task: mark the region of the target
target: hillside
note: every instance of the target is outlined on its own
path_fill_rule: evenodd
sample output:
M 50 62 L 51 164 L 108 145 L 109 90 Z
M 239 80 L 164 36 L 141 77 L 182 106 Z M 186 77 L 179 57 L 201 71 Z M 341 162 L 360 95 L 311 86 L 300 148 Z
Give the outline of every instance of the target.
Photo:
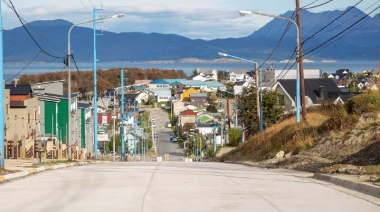
M 347 115 L 342 107 L 332 106 L 323 106 L 307 113 L 307 123 L 296 124 L 294 117 L 289 118 L 273 126 L 268 128 L 263 132 L 250 137 L 247 142 L 243 143 L 235 149 L 221 157 L 221 161 L 232 162 L 240 162 L 247 161 L 259 166 L 270 168 L 284 168 L 311 172 L 334 173 L 339 173 L 361 175 L 367 175 L 367 178 L 376 183 L 380 183 L 380 112 L 366 112 L 359 115 L 355 114 Z
M 105 31 L 97 39 L 97 55 L 99 60 L 104 62 L 117 61 L 141 61 L 178 60 L 186 58 L 195 58 L 205 60 L 211 60 L 221 58 L 216 52 L 224 52 L 246 58 L 255 58 L 255 62 L 264 60 L 269 56 L 285 29 L 288 23 L 279 19 L 274 19 L 260 29 L 245 37 L 209 40 L 191 39 L 175 34 L 128 32 L 116 33 Z M 370 11 L 361 11 L 356 8 L 350 7 L 343 11 L 329 11 L 318 13 L 313 13 L 302 9 L 302 25 L 305 59 L 362 60 L 378 60 L 378 54 L 380 26 L 376 17 L 369 16 Z M 67 56 L 67 31 L 74 24 L 64 20 L 48 20 L 32 22 L 25 26 L 44 51 L 59 58 L 50 57 L 45 54 L 36 55 L 41 52 L 22 26 L 4 31 L 4 62 L 26 62 L 31 60 L 35 57 L 36 62 L 61 62 L 63 58 Z M 74 28 L 71 34 L 71 50 L 77 62 L 89 62 L 93 60 L 93 29 L 79 26 Z M 289 59 L 295 47 L 296 38 L 295 27 L 292 25 L 270 60 L 280 60 Z M 279 16 L 291 17 L 294 11 L 289 11 Z M 323 48 L 313 49 L 326 42 Z M 252 24 L 252 31 L 256 27 Z

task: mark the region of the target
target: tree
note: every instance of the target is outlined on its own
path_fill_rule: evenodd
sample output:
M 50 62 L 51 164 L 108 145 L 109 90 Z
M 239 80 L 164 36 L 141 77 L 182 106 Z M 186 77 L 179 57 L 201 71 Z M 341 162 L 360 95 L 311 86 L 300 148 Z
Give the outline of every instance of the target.
M 278 122 L 282 117 L 284 111 L 283 107 L 279 106 L 279 95 L 276 91 L 268 90 L 264 90 L 263 93 L 263 107 L 264 123 L 265 127 L 268 127 Z
M 244 87 L 242 93 L 242 94 L 238 99 L 237 97 L 238 109 L 238 117 L 241 122 L 244 123 L 245 127 L 246 127 L 249 134 L 253 134 L 259 131 L 258 122 L 257 112 L 256 95 L 256 87 L 252 86 L 248 86 L 250 87 Z
M 213 105 L 209 105 L 208 107 L 207 105 L 206 111 L 212 113 L 217 113 L 218 112 L 216 107 Z
M 121 148 L 121 142 L 120 138 L 121 140 L 120 134 L 115 134 L 115 149 L 118 150 L 119 148 L 120 146 Z M 108 148 L 110 151 L 114 151 L 113 148 L 113 137 L 112 135 L 111 140 L 112 141 L 108 142 Z
M 217 75 L 218 81 L 223 82 L 224 80 L 228 80 L 229 75 L 228 77 L 229 72 L 225 71 L 218 70 L 217 73 Z
M 228 132 L 228 134 L 229 144 L 233 146 L 236 146 L 241 142 L 242 138 L 242 129 L 240 128 L 231 128 Z
M 195 128 L 195 123 L 185 123 L 183 126 L 183 130 L 182 128 L 183 131 L 188 133 L 194 130 Z
M 238 100 L 238 117 L 245 126 L 247 128 L 248 134 L 252 135 L 259 131 L 258 122 L 259 122 L 257 114 L 256 93 L 256 87 L 252 86 L 243 88 L 242 94 Z M 266 89 L 262 91 L 262 97 L 263 101 L 261 107 L 262 105 L 263 113 L 262 111 L 263 116 L 262 118 L 264 122 L 264 126 L 266 127 L 270 126 L 280 120 L 283 113 L 283 108 L 278 105 L 279 99 L 279 94 L 275 91 L 271 91 Z

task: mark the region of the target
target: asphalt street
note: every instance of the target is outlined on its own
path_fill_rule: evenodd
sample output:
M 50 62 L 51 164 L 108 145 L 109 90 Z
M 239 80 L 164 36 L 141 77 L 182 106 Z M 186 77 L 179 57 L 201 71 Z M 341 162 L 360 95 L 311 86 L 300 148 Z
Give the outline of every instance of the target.
M 191 163 L 179 162 L 147 162 L 125 163 L 105 163 L 74 167 L 44 172 L 8 182 L 0 185 L 0 211 L 4 212 L 13 211 L 92 211 L 142 211 L 147 212 L 166 211 L 285 211 L 325 211 L 343 211 L 348 212 L 355 211 L 380 211 L 379 200 L 363 194 L 343 189 L 338 186 L 312 179 L 312 174 L 287 170 L 269 170 L 232 164 L 195 162 Z
M 154 108 L 152 109 L 148 109 L 151 111 L 152 117 L 155 121 L 155 131 L 157 134 L 156 143 L 157 141 L 157 150 L 158 156 L 159 156 L 163 157 L 165 154 L 169 154 L 169 160 L 172 161 L 179 161 L 181 156 L 183 156 L 183 154 L 180 148 L 179 147 L 177 142 L 174 142 L 170 141 L 170 137 L 174 135 L 173 131 L 169 128 L 167 127 L 167 123 L 169 123 L 169 120 L 168 113 L 164 110 L 160 108 Z

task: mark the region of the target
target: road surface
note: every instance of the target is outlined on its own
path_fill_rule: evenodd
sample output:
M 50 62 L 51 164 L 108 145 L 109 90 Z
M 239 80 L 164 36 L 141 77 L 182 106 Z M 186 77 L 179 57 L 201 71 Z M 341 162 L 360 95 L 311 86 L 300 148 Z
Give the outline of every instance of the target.
M 338 211 L 351 212 L 363 211 L 367 212 L 380 211 L 380 203 L 379 199 L 338 187 L 331 184 L 311 179 L 311 173 L 298 172 L 287 170 L 269 170 L 231 164 L 204 162 L 143 162 L 113 163 L 106 163 L 75 167 L 52 171 L 44 172 L 0 185 L 0 211 L 4 212 L 23 211 L 33 212 L 48 211 L 60 212 L 109 211 L 155 212 L 198 211 L 255 211 L 296 212 L 315 211 L 334 212 Z
M 160 108 L 153 108 L 148 110 L 151 111 L 152 117 L 155 121 L 156 126 L 155 128 L 155 132 L 157 132 L 157 136 L 158 136 L 156 140 L 157 144 L 157 150 L 158 156 L 162 156 L 162 158 L 165 154 L 169 154 L 169 160 L 172 161 L 179 161 L 181 156 L 183 156 L 183 154 L 180 148 L 179 147 L 177 142 L 172 142 L 171 143 L 170 138 L 173 134 L 173 130 L 172 132 L 171 128 L 167 128 L 167 124 L 169 121 L 168 113 L 164 110 Z

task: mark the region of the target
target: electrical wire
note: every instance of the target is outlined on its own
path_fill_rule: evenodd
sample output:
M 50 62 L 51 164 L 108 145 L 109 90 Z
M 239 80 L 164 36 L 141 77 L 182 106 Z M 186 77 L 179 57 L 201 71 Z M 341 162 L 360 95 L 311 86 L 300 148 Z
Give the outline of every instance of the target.
M 310 7 L 305 7 L 301 9 L 311 9 L 319 7 L 327 4 L 333 1 L 334 0 L 329 0 L 325 2 L 318 5 L 317 5 Z
M 303 45 L 309 40 L 311 39 L 318 34 L 328 27 L 336 21 L 342 17 L 350 11 L 364 0 L 360 0 L 360 1 L 355 4 L 355 5 L 351 7 L 347 10 L 346 10 L 341 14 L 337 17 L 331 21 L 319 30 L 314 33 L 314 34 L 310 36 L 306 39 L 303 41 Z
M 304 9 L 309 6 L 319 1 L 320 0 L 316 0 L 302 7 L 301 9 Z
M 341 35 L 346 32 L 353 27 L 361 22 L 371 14 L 378 10 L 380 7 L 380 6 L 378 6 L 367 15 L 363 16 L 363 17 L 356 21 L 348 27 L 342 31 L 330 38 L 325 41 L 317 46 L 313 48 L 304 54 L 303 55 L 305 56 L 313 52 L 327 44 L 335 39 L 336 39 Z
M 80 0 L 81 2 L 81 3 L 91 18 L 92 18 L 92 14 L 91 13 L 89 9 L 88 11 L 88 9 L 85 4 L 84 4 L 82 0 Z
M 22 25 L 22 26 L 26 31 L 30 37 L 40 50 L 45 54 L 53 58 L 59 59 L 63 59 L 66 57 L 63 57 L 55 56 L 49 53 L 45 50 L 42 47 L 36 40 L 32 35 L 25 25 L 25 23 L 24 23 L 22 18 L 21 17 L 18 13 L 14 6 L 12 1 L 10 0 L 9 0 L 11 8 L 18 18 L 20 22 Z M 8 3 L 7 5 L 9 6 Z
M 39 51 L 37 55 L 24 67 L 19 71 L 13 75 L 13 76 L 6 80 L 7 81 L 11 80 L 12 79 L 18 75 L 23 71 L 37 58 L 42 52 L 43 51 Z

